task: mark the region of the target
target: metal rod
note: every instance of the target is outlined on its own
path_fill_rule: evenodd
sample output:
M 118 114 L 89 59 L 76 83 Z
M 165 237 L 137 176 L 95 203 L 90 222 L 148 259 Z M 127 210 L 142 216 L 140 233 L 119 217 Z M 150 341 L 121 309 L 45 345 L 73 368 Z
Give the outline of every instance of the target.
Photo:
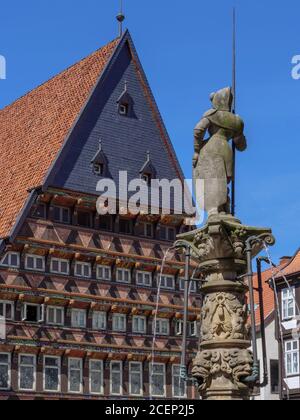
M 236 111 L 236 10 L 237 9 L 233 8 L 233 46 L 232 69 L 232 94 L 233 96 L 232 111 L 235 115 Z M 231 214 L 235 217 L 235 206 L 236 178 L 236 147 L 234 141 L 232 141 L 233 164 L 232 182 L 231 193 Z
M 248 269 L 247 274 L 250 301 L 251 321 L 252 344 L 253 358 L 253 372 L 251 377 L 245 378 L 244 382 L 251 383 L 256 383 L 259 379 L 259 370 L 258 351 L 257 346 L 256 323 L 255 311 L 254 294 L 253 280 L 252 257 L 252 242 L 259 238 L 250 237 L 246 242 L 246 250 L 245 250 L 247 258 L 247 265 Z
M 267 349 L 266 342 L 265 323 L 264 304 L 263 294 L 262 273 L 262 261 L 264 261 L 260 258 L 257 258 L 257 270 L 258 282 L 259 296 L 260 318 L 260 328 L 262 344 L 263 364 L 264 373 L 263 377 L 263 381 L 260 385 L 261 389 L 262 388 L 267 386 L 269 382 L 268 367 Z
M 187 353 L 187 333 L 188 317 L 189 295 L 189 290 L 190 276 L 189 272 L 190 266 L 190 247 L 186 247 L 185 262 L 185 276 L 184 299 L 184 311 L 183 328 L 183 332 L 182 355 L 181 360 L 180 377 L 185 380 L 188 380 L 186 355 Z

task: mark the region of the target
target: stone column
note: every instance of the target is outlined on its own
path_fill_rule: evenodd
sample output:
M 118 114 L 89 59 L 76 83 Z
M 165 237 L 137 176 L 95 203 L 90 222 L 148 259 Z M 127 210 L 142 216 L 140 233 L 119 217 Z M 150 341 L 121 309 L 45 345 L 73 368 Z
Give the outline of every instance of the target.
M 182 245 L 190 247 L 193 260 L 199 265 L 199 269 L 202 275 L 203 285 L 202 289 L 203 297 L 199 351 L 194 361 L 193 374 L 199 385 L 199 392 L 204 400 L 248 400 L 254 384 L 250 384 L 244 380 L 252 375 L 253 361 L 251 350 L 250 327 L 248 323 L 248 306 L 247 297 L 248 287 L 246 277 L 242 277 L 247 273 L 247 261 L 245 253 L 246 241 L 252 237 L 259 236 L 271 245 L 275 242 L 270 229 L 254 228 L 242 225 L 240 221 L 229 215 L 211 217 L 203 228 L 178 236 L 177 245 Z M 263 242 L 254 242 L 252 257 L 254 257 L 263 249 Z

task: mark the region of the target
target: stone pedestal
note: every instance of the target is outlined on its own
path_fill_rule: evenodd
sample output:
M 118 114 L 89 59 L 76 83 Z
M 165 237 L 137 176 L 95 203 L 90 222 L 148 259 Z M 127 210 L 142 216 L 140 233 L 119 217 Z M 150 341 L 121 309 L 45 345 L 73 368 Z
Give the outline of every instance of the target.
M 198 355 L 194 361 L 193 374 L 199 385 L 199 392 L 204 400 L 249 400 L 252 385 L 244 380 L 252 375 L 253 359 L 251 348 L 250 328 L 248 321 L 248 305 L 247 298 L 248 286 L 247 278 L 243 277 L 247 272 L 247 259 L 245 253 L 246 245 L 249 238 L 259 237 L 270 245 L 275 242 L 270 229 L 256 228 L 245 226 L 238 220 L 229 215 L 211 217 L 203 228 L 178 236 L 177 245 L 190 246 L 192 259 L 198 264 L 203 279 L 203 299 L 201 321 L 201 331 Z M 263 248 L 263 242 L 252 241 L 252 257 L 256 256 Z

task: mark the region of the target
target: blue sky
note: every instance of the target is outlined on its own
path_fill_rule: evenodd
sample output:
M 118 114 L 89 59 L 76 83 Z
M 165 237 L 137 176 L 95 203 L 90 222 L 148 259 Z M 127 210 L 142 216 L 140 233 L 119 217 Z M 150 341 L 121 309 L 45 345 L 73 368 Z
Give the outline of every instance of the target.
M 238 13 L 237 111 L 245 120 L 249 147 L 247 152 L 237 156 L 237 214 L 245 224 L 272 227 L 277 238 L 277 244 L 273 251 L 273 257 L 294 254 L 300 245 L 300 197 L 297 186 L 300 176 L 300 124 L 299 111 L 300 81 L 291 79 L 292 57 L 300 54 L 299 33 L 300 0 L 290 0 L 284 3 L 271 0 L 216 0 L 209 2 L 198 0 L 150 0 L 125 0 L 126 26 L 130 30 L 180 161 L 187 177 L 191 177 L 191 167 L 193 127 L 209 106 L 209 92 L 231 84 L 231 24 L 232 6 L 236 4 Z M 0 82 L 0 107 L 4 106 L 117 36 L 117 25 L 115 17 L 118 10 L 118 0 L 26 0 L 12 0 L 1 5 L 0 54 L 5 56 L 7 61 L 7 80 Z

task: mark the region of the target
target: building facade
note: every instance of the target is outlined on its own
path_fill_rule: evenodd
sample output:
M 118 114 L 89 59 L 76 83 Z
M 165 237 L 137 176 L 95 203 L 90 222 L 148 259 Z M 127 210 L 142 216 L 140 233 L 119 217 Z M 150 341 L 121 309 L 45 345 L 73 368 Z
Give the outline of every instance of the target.
M 280 395 L 283 400 L 300 400 L 300 382 L 299 341 L 300 337 L 299 320 L 300 290 L 299 276 L 300 268 L 300 251 L 298 251 L 293 258 L 286 258 L 281 270 L 276 273 L 275 281 L 270 282 L 275 294 L 278 303 L 276 336 L 278 343 L 280 363 Z
M 1 172 L 0 211 L 0 399 L 134 399 L 195 398 L 195 391 L 191 381 L 186 384 L 179 377 L 182 338 L 184 258 L 173 251 L 168 254 L 162 267 L 162 262 L 177 235 L 189 229 L 183 215 L 139 212 L 133 215 L 117 202 L 115 215 L 100 215 L 97 209 L 97 186 L 100 179 L 111 179 L 123 193 L 124 186 L 120 185 L 119 172 L 126 172 L 127 180 L 141 179 L 148 184 L 151 179 L 184 179 L 181 170 L 129 33 L 122 36 L 0 111 Z M 197 351 L 200 296 L 197 284 L 190 283 L 188 347 L 189 364 Z

